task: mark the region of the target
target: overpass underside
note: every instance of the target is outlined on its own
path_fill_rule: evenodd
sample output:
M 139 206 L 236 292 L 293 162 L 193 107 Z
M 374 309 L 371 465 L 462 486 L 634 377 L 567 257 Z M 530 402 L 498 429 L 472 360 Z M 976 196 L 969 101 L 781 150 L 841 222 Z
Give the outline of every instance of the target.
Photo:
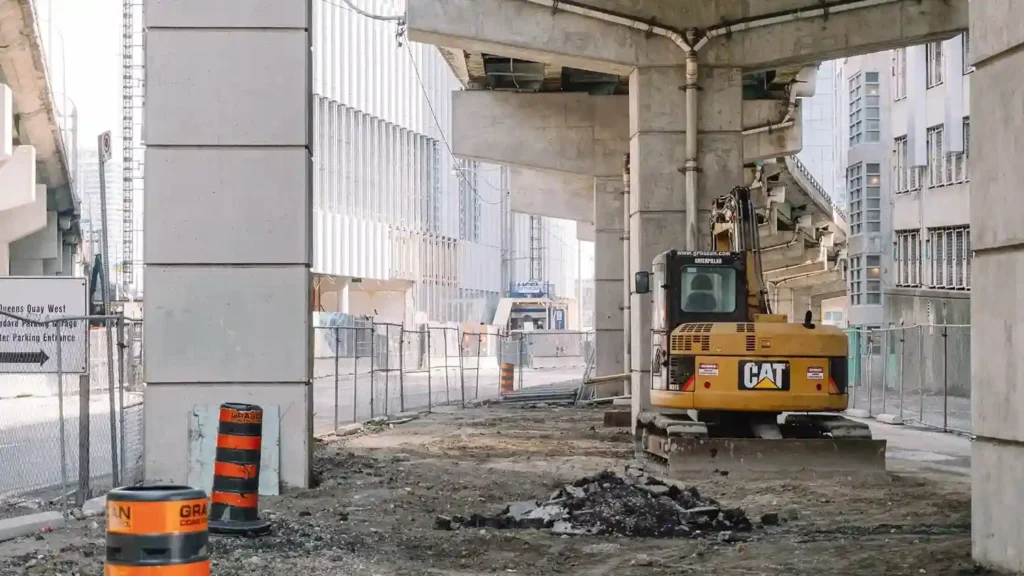
M 634 414 L 649 404 L 651 302 L 648 297 L 632 294 L 622 284 L 667 249 L 710 249 L 709 213 L 713 199 L 740 185 L 756 184 L 756 202 L 766 219 L 760 234 L 776 309 L 798 315 L 823 298 L 843 295 L 844 285 L 836 263 L 842 260 L 847 231 L 844 215 L 791 157 L 801 149 L 799 98 L 814 94 L 808 83 L 819 61 L 951 37 L 967 26 L 967 1 L 875 0 L 840 1 L 670 0 L 417 0 L 409 3 L 407 23 L 410 39 L 438 45 L 469 90 L 453 95 L 453 143 L 455 154 L 515 166 L 511 184 L 513 209 L 591 223 L 596 247 L 598 373 L 622 372 L 624 351 L 630 352 Z M 628 195 L 623 181 L 623 158 L 629 152 Z

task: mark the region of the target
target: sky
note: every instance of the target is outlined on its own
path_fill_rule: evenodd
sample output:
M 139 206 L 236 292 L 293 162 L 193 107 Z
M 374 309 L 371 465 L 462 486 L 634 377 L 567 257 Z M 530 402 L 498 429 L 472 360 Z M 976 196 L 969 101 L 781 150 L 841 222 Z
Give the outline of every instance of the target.
M 51 71 L 51 84 L 55 92 L 54 98 L 60 107 L 64 91 L 78 109 L 80 126 L 79 141 L 81 147 L 95 147 L 96 139 L 101 132 L 111 129 L 117 147 L 120 134 L 121 116 L 121 86 L 122 0 L 35 0 L 39 24 Z M 53 48 L 49 48 L 51 24 Z M 52 6 L 53 17 L 48 16 Z

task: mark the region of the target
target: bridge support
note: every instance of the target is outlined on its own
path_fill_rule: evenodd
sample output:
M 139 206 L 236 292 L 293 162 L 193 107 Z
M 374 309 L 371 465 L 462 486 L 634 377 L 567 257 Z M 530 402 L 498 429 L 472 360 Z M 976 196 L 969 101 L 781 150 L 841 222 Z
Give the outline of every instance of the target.
M 971 3 L 971 58 L 976 70 L 971 81 L 971 131 L 984 136 L 971 140 L 971 226 L 974 255 L 971 305 L 972 403 L 972 541 L 973 555 L 979 562 L 1011 573 L 1024 572 L 1024 434 L 1024 337 L 1019 333 L 1024 323 L 1024 291 L 1020 288 L 1024 270 L 1024 219 L 1020 218 L 1021 197 L 1018 191 L 1024 174 L 1024 164 L 1018 160 L 1024 152 L 1024 118 L 1006 103 L 1024 100 L 1024 38 L 1019 28 L 1006 23 L 1024 21 L 1024 3 L 989 0 L 976 0 Z
M 699 86 L 697 127 L 697 185 L 695 202 L 698 244 L 686 246 L 686 136 L 687 118 L 683 86 L 687 83 L 682 67 L 637 68 L 630 76 L 630 217 L 628 225 L 630 242 L 629 280 L 636 271 L 650 270 L 655 256 L 670 249 L 708 249 L 710 240 L 709 218 L 712 199 L 743 183 L 742 86 L 740 70 L 735 68 L 702 68 L 698 77 Z M 630 326 L 633 417 L 650 406 L 651 340 L 651 296 L 633 294 L 630 303 Z
M 312 446 L 311 335 L 311 158 L 310 151 L 311 95 L 310 2 L 263 0 L 257 9 L 203 0 L 147 3 L 147 92 L 145 328 L 146 335 L 145 460 L 146 481 L 154 483 L 186 483 L 194 407 L 236 402 L 278 407 L 280 416 L 280 478 L 284 486 L 307 487 L 310 481 Z
M 622 176 L 593 178 L 593 199 L 595 230 L 595 266 L 594 271 L 595 293 L 595 316 L 596 376 L 604 376 L 624 373 L 624 292 L 623 281 L 628 282 L 630 278 L 624 278 L 625 268 L 623 247 L 624 235 L 624 184 Z

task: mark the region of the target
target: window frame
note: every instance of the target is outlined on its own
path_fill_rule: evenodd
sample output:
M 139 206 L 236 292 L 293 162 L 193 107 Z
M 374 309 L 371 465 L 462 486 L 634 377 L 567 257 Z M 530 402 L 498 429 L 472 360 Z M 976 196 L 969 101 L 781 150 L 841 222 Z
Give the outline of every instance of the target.
M 970 226 L 962 226 L 938 227 L 928 229 L 930 269 L 932 273 L 927 287 L 934 289 L 955 290 L 970 290 L 970 271 L 973 258 L 973 254 L 970 245 Z
M 944 58 L 942 40 L 935 42 L 931 42 L 926 45 L 926 88 L 931 89 L 944 83 Z
M 907 98 L 906 52 L 906 48 L 898 48 L 894 50 L 893 59 L 893 71 L 894 83 L 893 92 L 894 96 L 893 101 L 900 101 Z
M 895 257 L 896 263 L 896 285 L 906 287 L 921 287 L 921 241 L 920 230 L 916 229 L 895 231 L 896 243 Z
M 934 187 L 943 186 L 947 184 L 945 180 L 946 174 L 946 163 L 948 155 L 943 153 L 944 124 L 940 124 L 927 128 L 926 133 L 927 159 L 927 168 L 929 187 Z

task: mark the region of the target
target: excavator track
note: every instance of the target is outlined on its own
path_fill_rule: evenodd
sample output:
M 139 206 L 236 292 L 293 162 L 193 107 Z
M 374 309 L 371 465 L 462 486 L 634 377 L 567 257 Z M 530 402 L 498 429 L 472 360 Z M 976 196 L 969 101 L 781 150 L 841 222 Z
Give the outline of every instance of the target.
M 660 472 L 675 476 L 697 472 L 725 474 L 752 472 L 791 472 L 836 473 L 876 473 L 885 471 L 885 441 L 873 439 L 867 425 L 833 414 L 789 414 L 781 424 L 766 427 L 762 424 L 751 426 L 761 437 L 730 437 L 716 436 L 717 429 L 683 415 L 668 415 L 645 411 L 638 416 L 636 439 L 636 455 L 649 466 L 658 466 Z

